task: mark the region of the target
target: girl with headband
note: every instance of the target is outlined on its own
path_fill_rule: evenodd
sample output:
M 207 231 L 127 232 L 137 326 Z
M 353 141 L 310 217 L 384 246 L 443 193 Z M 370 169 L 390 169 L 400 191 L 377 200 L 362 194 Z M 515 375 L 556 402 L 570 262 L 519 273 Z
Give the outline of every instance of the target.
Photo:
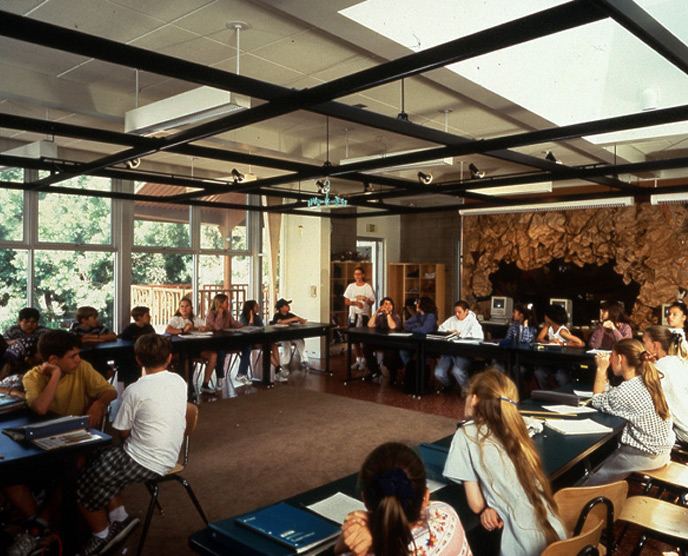
M 429 502 L 429 491 L 426 485 L 426 471 L 421 458 L 408 446 L 398 443 L 385 443 L 373 450 L 364 462 L 359 475 L 362 498 L 368 511 L 355 511 L 347 515 L 335 548 L 335 554 L 394 556 L 468 556 L 472 554 L 465 537 L 464 530 L 454 509 L 443 502 Z
M 674 431 L 678 439 L 683 443 L 688 445 L 688 396 L 688 354 L 686 348 L 686 343 L 681 335 L 663 326 L 654 325 L 645 329 L 643 333 L 643 346 L 650 356 L 660 374 L 660 378 L 665 397 L 674 423 Z
M 502 528 L 500 555 L 505 556 L 529 556 L 539 554 L 548 544 L 567 537 L 564 527 L 557 514 L 548 480 L 543 471 L 541 461 L 517 407 L 518 393 L 515 384 L 506 376 L 493 368 L 474 377 L 466 403 L 466 415 L 474 418 L 455 433 L 444 469 L 444 475 L 450 480 L 463 482 L 470 510 L 479 515 L 482 526 L 489 531 Z
M 621 480 L 633 472 L 660 468 L 669 462 L 671 450 L 676 438 L 672 430 L 673 424 L 660 380 L 660 374 L 651 360 L 651 356 L 636 339 L 624 339 L 615 344 L 611 355 L 601 354 L 596 355 L 597 369 L 593 389 L 592 406 L 599 410 L 621 417 L 627 421 L 622 433 L 620 447 L 603 462 L 586 481 L 586 485 L 599 485 Z M 610 366 L 614 375 L 624 379 L 618 386 L 609 387 L 607 370 Z

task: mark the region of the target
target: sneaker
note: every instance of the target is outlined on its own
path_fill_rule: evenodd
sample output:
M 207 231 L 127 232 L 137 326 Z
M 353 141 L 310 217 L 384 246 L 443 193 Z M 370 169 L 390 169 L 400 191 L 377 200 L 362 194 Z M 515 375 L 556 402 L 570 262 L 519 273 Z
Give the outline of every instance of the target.
M 361 362 L 359 361 L 355 361 L 351 366 L 351 370 L 354 371 L 361 369 Z
M 203 385 L 200 390 L 201 394 L 216 395 L 218 394 L 217 390 L 213 388 L 208 385 Z
M 81 551 L 77 552 L 77 556 L 97 556 L 104 553 L 107 547 L 111 546 L 111 541 L 113 534 L 111 528 L 107 537 L 103 539 L 99 538 L 92 534 L 90 537 L 82 547 Z
M 107 539 L 111 539 L 108 544 L 101 549 L 102 553 L 106 551 L 117 544 L 124 541 L 129 536 L 133 530 L 140 522 L 139 518 L 130 515 L 125 519 L 121 521 L 115 521 L 110 524 L 110 532 Z
M 250 385 L 252 384 L 252 380 L 246 375 L 240 375 L 236 378 L 242 381 L 244 385 Z
M 246 386 L 246 384 L 242 379 L 242 377 L 243 376 L 239 375 L 232 379 L 232 383 L 235 389 L 236 388 L 240 388 Z
M 221 390 L 224 384 L 225 379 L 223 377 L 217 379 L 217 390 Z
M 288 381 L 288 378 L 282 374 L 280 373 L 276 373 L 274 379 L 275 381 L 283 383 Z
M 9 556 L 29 556 L 35 553 L 40 554 L 43 548 L 42 537 L 31 535 L 28 531 L 17 535 L 14 542 L 9 548 L 7 554 Z

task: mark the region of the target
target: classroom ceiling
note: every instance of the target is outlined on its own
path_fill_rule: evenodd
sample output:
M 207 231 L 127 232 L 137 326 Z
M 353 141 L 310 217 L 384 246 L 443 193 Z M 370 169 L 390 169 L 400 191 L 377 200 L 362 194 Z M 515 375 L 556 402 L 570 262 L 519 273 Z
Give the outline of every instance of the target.
M 0 20 L 0 165 L 27 167 L 50 171 L 29 184 L 0 182 L 1 186 L 70 192 L 68 178 L 79 175 L 98 175 L 173 186 L 166 197 L 122 192 L 104 194 L 123 198 L 235 208 L 242 203 L 228 202 L 225 193 L 254 193 L 278 199 L 260 210 L 341 217 L 354 216 L 335 204 L 335 196 L 358 208 L 357 215 L 400 214 L 475 207 L 511 207 L 515 205 L 631 197 L 637 201 L 656 193 L 688 192 L 688 8 L 684 0 L 528 0 L 499 1 L 283 0 L 275 2 L 224 0 L 2 0 Z M 147 136 L 123 132 L 126 112 L 204 85 L 251 97 L 249 109 Z M 7 151 L 39 140 L 57 144 L 57 155 L 26 159 Z M 533 184 L 549 184 L 552 192 L 527 194 Z M 513 186 L 488 195 L 489 188 Z M 233 168 L 245 177 L 241 181 L 232 176 Z M 432 175 L 432 181 L 420 179 L 419 172 Z

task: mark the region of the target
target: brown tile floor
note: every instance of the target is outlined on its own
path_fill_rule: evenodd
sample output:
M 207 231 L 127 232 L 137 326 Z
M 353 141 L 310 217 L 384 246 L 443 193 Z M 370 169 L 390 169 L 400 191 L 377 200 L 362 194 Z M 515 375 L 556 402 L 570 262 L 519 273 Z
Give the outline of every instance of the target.
M 404 393 L 400 385 L 391 385 L 385 377 L 369 382 L 354 381 L 343 384 L 346 377 L 346 357 L 337 349 L 330 359 L 330 369 L 333 375 L 297 370 L 292 371 L 287 383 L 277 383 L 274 387 L 299 387 L 402 408 L 449 417 L 459 420 L 463 418 L 464 401 L 456 391 L 445 393 L 432 393 L 418 399 Z M 621 556 L 630 555 L 640 536 L 640 530 L 632 526 L 613 555 Z M 670 556 L 676 554 L 668 545 L 650 540 L 642 550 L 642 556 Z M 266 388 L 261 384 L 254 385 L 238 389 L 234 395 L 252 395 Z M 631 483 L 630 494 L 640 494 L 640 484 Z M 219 398 L 211 396 L 202 396 L 202 402 L 211 402 Z M 317 367 L 325 362 L 316 360 L 311 362 Z M 614 532 L 619 535 L 621 528 L 618 524 Z M 222 397 L 228 397 L 226 388 Z

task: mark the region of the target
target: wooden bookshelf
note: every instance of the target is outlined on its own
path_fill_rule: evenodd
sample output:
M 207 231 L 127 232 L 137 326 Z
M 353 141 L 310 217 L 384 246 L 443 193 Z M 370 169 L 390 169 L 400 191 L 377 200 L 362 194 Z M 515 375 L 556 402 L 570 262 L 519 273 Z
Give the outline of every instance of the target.
M 403 308 L 407 300 L 416 299 L 425 296 L 432 298 L 438 308 L 438 323 L 446 319 L 445 310 L 446 301 L 445 294 L 445 265 L 432 263 L 389 263 L 388 268 L 388 282 L 387 295 L 393 299 L 398 313 L 403 315 Z

